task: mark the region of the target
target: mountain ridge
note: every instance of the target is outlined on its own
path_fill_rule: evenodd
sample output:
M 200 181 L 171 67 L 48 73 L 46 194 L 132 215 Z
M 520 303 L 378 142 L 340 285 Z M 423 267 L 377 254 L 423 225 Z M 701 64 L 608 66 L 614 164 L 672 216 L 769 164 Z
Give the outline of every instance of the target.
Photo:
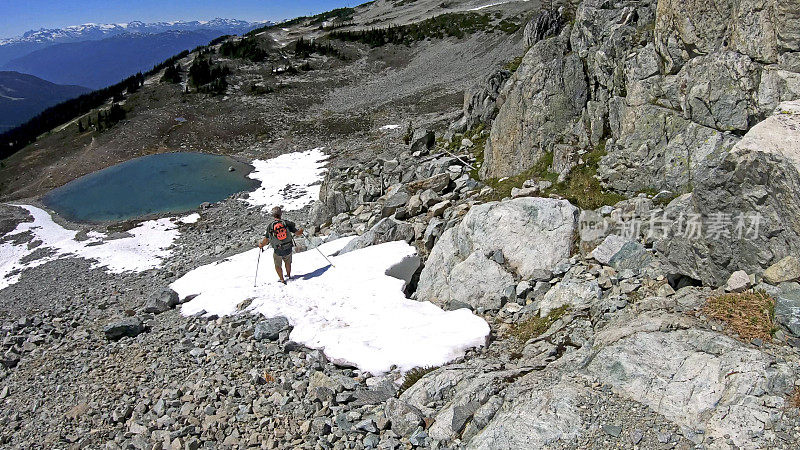
M 0 133 L 7 131 L 23 123 L 48 107 L 63 101 L 91 91 L 88 87 L 73 85 L 59 85 L 31 75 L 10 71 L 0 71 Z
M 156 34 L 126 33 L 117 35 L 97 41 L 87 41 L 58 44 L 35 51 L 29 54 L 6 63 L 1 68 L 31 74 L 57 84 L 75 84 L 97 89 L 110 85 L 138 72 L 145 71 L 161 61 L 182 51 L 206 44 L 222 34 L 220 30 L 185 31 L 181 29 Z
M 227 19 L 217 18 L 209 21 L 178 21 L 146 23 L 139 21 L 134 21 L 122 24 L 98 24 L 90 23 L 59 28 L 42 28 L 38 30 L 30 30 L 18 36 L 4 38 L 0 38 L 0 67 L 9 61 L 26 55 L 32 52 L 53 46 L 58 44 L 100 40 L 119 35 L 136 32 L 147 34 L 155 34 L 170 31 L 189 31 L 218 30 L 220 35 L 229 34 L 241 34 L 258 27 L 269 25 L 271 21 L 261 21 L 251 22 L 235 19 Z

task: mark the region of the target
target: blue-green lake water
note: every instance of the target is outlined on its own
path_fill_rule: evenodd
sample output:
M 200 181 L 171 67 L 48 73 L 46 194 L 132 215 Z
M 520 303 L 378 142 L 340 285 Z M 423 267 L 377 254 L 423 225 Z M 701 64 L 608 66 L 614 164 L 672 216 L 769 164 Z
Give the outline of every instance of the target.
M 121 221 L 153 214 L 185 212 L 194 209 L 204 202 L 217 202 L 237 192 L 254 190 L 261 183 L 246 176 L 252 168 L 229 157 L 196 153 L 182 152 L 150 155 L 134 159 L 84 176 L 51 191 L 42 198 L 43 203 L 68 220 L 79 222 Z M 235 170 L 229 172 L 231 165 Z

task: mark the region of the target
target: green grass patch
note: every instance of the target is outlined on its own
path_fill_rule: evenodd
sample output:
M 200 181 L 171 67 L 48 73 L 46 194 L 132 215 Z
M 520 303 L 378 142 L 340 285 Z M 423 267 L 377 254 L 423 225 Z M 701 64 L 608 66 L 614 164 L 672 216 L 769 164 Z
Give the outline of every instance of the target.
M 363 43 L 373 47 L 378 47 L 389 44 L 402 44 L 407 45 L 428 39 L 442 39 L 446 37 L 454 37 L 459 39 L 478 32 L 499 32 L 512 33 L 517 31 L 520 25 L 513 21 L 506 19 L 501 20 L 497 23 L 490 15 L 477 13 L 447 13 L 418 22 L 406 25 L 355 31 L 333 31 L 327 36 L 338 40 Z
M 268 55 L 267 51 L 261 48 L 258 39 L 254 37 L 246 37 L 238 41 L 227 40 L 220 46 L 219 53 L 223 56 L 231 58 L 247 59 L 253 62 L 259 62 L 264 60 Z
M 746 341 L 757 338 L 767 341 L 771 340 L 773 335 L 778 329 L 774 317 L 775 300 L 763 290 L 754 290 L 741 293 L 731 293 L 710 297 L 703 308 L 703 312 L 710 317 L 725 322 L 730 330 L 734 332 Z
M 510 330 L 509 335 L 516 340 L 519 345 L 523 345 L 530 340 L 543 334 L 560 318 L 569 310 L 569 305 L 564 305 L 551 311 L 544 317 L 535 316 L 520 323 L 514 325 Z
M 504 65 L 504 69 L 509 71 L 512 73 L 516 72 L 516 71 L 519 67 L 520 66 L 523 59 L 523 55 L 522 55 L 515 58 Z
M 414 368 L 408 371 L 405 375 L 402 383 L 397 394 L 400 395 L 412 386 L 424 376 L 429 373 L 439 368 L 436 366 L 429 366 L 427 367 L 420 367 Z
M 591 152 L 582 155 L 583 163 L 573 168 L 564 181 L 558 183 L 558 174 L 551 172 L 553 154 L 549 152 L 542 156 L 531 168 L 520 174 L 514 176 L 485 180 L 486 185 L 492 187 L 493 192 L 483 198 L 484 201 L 496 201 L 510 196 L 513 188 L 521 188 L 523 183 L 527 180 L 532 179 L 539 181 L 550 181 L 553 185 L 540 193 L 541 197 L 554 194 L 568 200 L 573 204 L 583 209 L 595 209 L 605 205 L 613 205 L 626 198 L 617 193 L 603 189 L 596 176 L 599 161 L 605 154 L 605 147 L 601 145 Z

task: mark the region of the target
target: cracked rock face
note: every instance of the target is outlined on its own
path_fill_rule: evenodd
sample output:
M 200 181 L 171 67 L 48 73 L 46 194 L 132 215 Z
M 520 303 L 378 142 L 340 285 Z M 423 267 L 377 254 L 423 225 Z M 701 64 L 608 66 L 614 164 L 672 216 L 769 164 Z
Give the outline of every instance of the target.
M 701 432 L 721 441 L 728 434 L 736 445 L 745 448 L 760 448 L 766 443 L 758 438 L 775 439 L 764 426 L 779 419 L 776 409 L 783 405 L 785 396 L 791 391 L 793 372 L 786 364 L 774 364 L 770 357 L 754 349 L 746 348 L 732 339 L 710 332 L 694 329 L 669 332 L 651 332 L 635 333 L 604 347 L 594 355 L 587 369 L 621 393 L 644 403 L 684 428 L 686 437 Z
M 544 385 L 527 391 L 519 397 L 507 400 L 504 406 L 485 429 L 470 442 L 468 448 L 472 449 L 523 448 L 543 448 L 559 440 L 570 441 L 580 434 L 584 425 L 578 411 L 577 405 L 582 402 L 582 385 L 567 380 L 550 386 Z
M 584 0 L 576 7 L 574 24 L 558 36 L 545 37 L 530 48 L 518 69 L 507 82 L 496 104 L 500 105 L 486 149 L 481 176 L 491 178 L 520 174 L 534 165 L 543 155 L 553 152 L 553 171 L 564 174 L 580 163 L 582 154 L 603 147 L 607 154 L 600 162 L 598 173 L 607 186 L 629 194 L 648 189 L 688 192 L 708 173 L 706 168 L 725 155 L 749 128 L 770 115 L 780 102 L 800 98 L 800 6 L 793 0 L 698 0 L 618 1 Z
M 561 143 L 561 133 L 572 128 L 578 120 L 587 100 L 587 90 L 586 79 L 580 58 L 569 50 L 569 29 L 565 29 L 558 37 L 541 41 L 532 47 L 526 54 L 519 68 L 505 85 L 497 102 L 502 105 L 494 121 L 485 153 L 485 162 L 481 170 L 484 177 L 496 178 L 526 171 L 545 153 L 552 150 L 554 144 Z
M 665 211 L 672 218 L 694 214 L 708 224 L 714 217 L 727 219 L 729 226 L 728 233 L 704 233 L 691 239 L 682 238 L 676 224 L 667 238 L 657 243 L 656 248 L 665 256 L 676 272 L 686 274 L 712 285 L 722 286 L 733 271 L 744 270 L 749 273 L 757 273 L 786 256 L 800 251 L 800 158 L 800 101 L 782 103 L 773 116 L 757 125 L 717 164 L 710 169 L 708 175 L 698 181 L 692 194 L 675 199 Z M 739 219 L 745 220 L 741 234 L 736 228 Z

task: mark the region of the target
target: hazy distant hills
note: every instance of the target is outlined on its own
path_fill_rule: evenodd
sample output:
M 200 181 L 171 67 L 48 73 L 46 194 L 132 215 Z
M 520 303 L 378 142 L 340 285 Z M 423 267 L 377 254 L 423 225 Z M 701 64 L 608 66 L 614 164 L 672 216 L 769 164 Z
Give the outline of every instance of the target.
M 223 33 L 217 30 L 201 30 L 199 31 L 172 31 L 155 34 L 127 33 L 96 41 L 88 41 L 55 45 L 29 54 L 8 62 L 2 69 L 31 74 L 58 84 L 74 84 L 97 89 L 113 84 L 137 72 L 148 70 L 154 65 L 182 51 L 206 44 Z
M 90 89 L 80 86 L 54 84 L 31 75 L 8 71 L 0 71 L 0 133 L 8 130 L 27 121 L 46 108 L 68 99 L 73 98 L 90 91 Z
M 222 19 L 218 18 L 210 21 L 183 21 L 148 23 L 136 21 L 125 24 L 85 24 L 56 29 L 49 29 L 31 30 L 18 37 L 0 39 L 0 67 L 12 60 L 21 57 L 38 50 L 58 44 L 100 40 L 127 33 L 157 34 L 169 31 L 213 31 L 219 35 L 230 34 L 240 34 L 262 25 L 269 24 L 262 22 L 250 22 L 233 19 Z

